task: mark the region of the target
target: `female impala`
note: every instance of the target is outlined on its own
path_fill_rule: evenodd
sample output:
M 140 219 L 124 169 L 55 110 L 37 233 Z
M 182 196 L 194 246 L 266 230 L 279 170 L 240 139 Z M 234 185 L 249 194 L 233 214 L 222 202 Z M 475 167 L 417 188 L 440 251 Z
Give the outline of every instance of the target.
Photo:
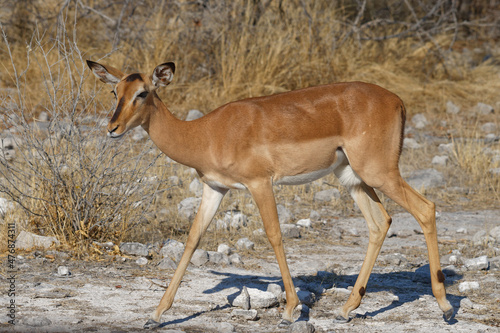
M 174 63 L 165 63 L 156 67 L 151 76 L 138 73 L 128 75 L 113 67 L 86 61 L 94 74 L 104 82 L 113 85 L 118 104 L 107 128 L 109 137 L 118 138 L 134 127 L 142 125 L 158 148 L 175 161 L 196 169 L 204 184 L 201 204 L 190 230 L 183 256 L 159 305 L 145 325 L 147 329 L 160 325 L 161 315 L 171 307 L 176 292 L 195 249 L 217 210 L 222 199 L 229 189 L 248 189 L 258 206 L 268 238 L 276 255 L 285 288 L 287 303 L 279 326 L 287 326 L 293 321 L 292 312 L 299 302 L 285 258 L 272 184 L 305 184 L 333 172 L 348 189 L 365 217 L 369 230 L 369 243 L 366 256 L 354 287 L 346 303 L 341 309 L 337 319 L 349 320 L 349 312 L 358 307 L 366 290 L 367 282 L 391 222 L 390 218 L 377 197 L 374 187 L 391 198 L 414 216 L 423 230 L 427 244 L 433 293 L 446 319 L 451 318 L 454 310 L 446 298 L 443 274 L 440 267 L 435 219 L 435 205 L 412 188 L 401 178 L 398 166 L 405 120 L 405 109 L 402 101 L 394 94 L 376 85 L 358 82 L 325 85 L 264 97 L 247 99 L 227 104 L 199 119 L 189 122 L 179 120 L 172 115 L 156 94 L 156 89 L 171 83 L 175 69 Z

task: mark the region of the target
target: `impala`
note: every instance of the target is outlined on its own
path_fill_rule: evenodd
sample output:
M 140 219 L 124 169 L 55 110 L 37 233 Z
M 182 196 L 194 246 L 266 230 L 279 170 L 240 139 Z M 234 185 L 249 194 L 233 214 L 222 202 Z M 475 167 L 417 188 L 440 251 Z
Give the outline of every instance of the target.
M 333 172 L 349 191 L 365 218 L 369 229 L 369 245 L 359 275 L 348 299 L 337 315 L 336 320 L 348 320 L 350 312 L 358 307 L 365 293 L 369 277 L 391 223 L 391 218 L 382 205 L 374 189 L 379 190 L 400 205 L 414 216 L 422 228 L 427 245 L 433 294 L 448 321 L 454 310 L 446 298 L 444 279 L 440 266 L 435 218 L 435 205 L 407 184 L 400 175 L 398 164 L 401 152 L 406 111 L 402 100 L 394 94 L 376 85 L 359 82 L 329 84 L 263 97 L 245 99 L 227 104 L 194 121 L 182 121 L 173 116 L 157 95 L 156 90 L 172 81 L 175 70 L 175 63 L 167 62 L 156 67 L 151 76 L 140 73 L 126 74 L 113 67 L 87 61 L 89 67 L 101 81 L 113 85 L 118 104 L 107 128 L 109 138 L 118 138 L 134 127 L 141 125 L 159 149 L 175 161 L 196 169 L 203 183 L 203 192 L 201 204 L 190 229 L 184 252 L 170 283 L 158 306 L 144 327 L 154 328 L 160 325 L 162 314 L 171 307 L 178 287 L 194 252 L 226 193 L 231 189 L 247 189 L 253 197 L 259 210 L 267 236 L 277 258 L 286 294 L 286 305 L 279 326 L 291 325 L 293 311 L 299 302 L 285 257 L 273 188 L 273 184 L 305 184 Z

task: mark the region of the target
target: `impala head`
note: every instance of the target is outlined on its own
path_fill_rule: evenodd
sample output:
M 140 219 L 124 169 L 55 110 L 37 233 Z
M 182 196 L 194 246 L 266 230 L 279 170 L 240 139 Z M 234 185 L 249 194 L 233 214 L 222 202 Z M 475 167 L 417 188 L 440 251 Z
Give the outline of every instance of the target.
M 117 106 L 107 128 L 109 137 L 116 138 L 120 137 L 129 130 L 140 125 L 147 125 L 149 120 L 149 114 L 151 107 L 155 105 L 154 98 L 158 98 L 155 91 L 160 87 L 168 85 L 172 81 L 175 70 L 175 64 L 171 62 L 165 63 L 156 67 L 150 76 L 141 73 L 125 74 L 116 68 L 87 60 L 88 65 L 96 77 L 105 83 L 113 85 L 112 93 L 114 93 L 117 100 Z

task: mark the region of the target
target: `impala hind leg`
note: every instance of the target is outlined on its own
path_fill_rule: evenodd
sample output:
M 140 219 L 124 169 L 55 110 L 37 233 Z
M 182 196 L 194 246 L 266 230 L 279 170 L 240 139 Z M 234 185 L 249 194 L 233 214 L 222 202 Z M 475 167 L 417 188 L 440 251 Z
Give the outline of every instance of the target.
M 217 210 L 223 197 L 228 190 L 222 189 L 214 189 L 206 184 L 204 184 L 201 204 L 191 227 L 189 233 L 184 252 L 170 283 L 161 300 L 158 306 L 144 326 L 144 328 L 157 328 L 160 324 L 161 315 L 171 307 L 176 293 L 181 281 L 194 252 L 196 249 L 202 236 L 206 230 Z
M 349 313 L 360 305 L 361 300 L 365 293 L 368 280 L 377 257 L 379 253 L 386 235 L 391 223 L 391 219 L 382 205 L 374 190 L 362 182 L 360 185 L 350 187 L 350 191 L 351 195 L 359 207 L 367 223 L 369 231 L 369 243 L 365 258 L 354 287 L 347 301 L 341 310 L 339 315 L 336 319 L 340 321 L 347 321 L 349 318 Z
M 293 321 L 293 311 L 299 302 L 286 260 L 278 217 L 277 208 L 271 182 L 270 180 L 266 180 L 252 186 L 249 189 L 259 209 L 265 230 L 270 243 L 275 253 L 279 266 L 286 294 L 286 306 L 282 316 L 282 320 L 279 325 L 281 327 L 289 326 Z
M 444 284 L 445 277 L 441 270 L 437 238 L 437 231 L 435 217 L 435 204 L 427 199 L 409 185 L 400 177 L 399 173 L 394 177 L 392 177 L 378 189 L 385 194 L 413 215 L 420 225 L 423 231 L 427 246 L 431 278 L 432 290 L 440 308 L 444 313 L 446 320 L 449 320 L 453 314 L 453 308 L 447 299 Z

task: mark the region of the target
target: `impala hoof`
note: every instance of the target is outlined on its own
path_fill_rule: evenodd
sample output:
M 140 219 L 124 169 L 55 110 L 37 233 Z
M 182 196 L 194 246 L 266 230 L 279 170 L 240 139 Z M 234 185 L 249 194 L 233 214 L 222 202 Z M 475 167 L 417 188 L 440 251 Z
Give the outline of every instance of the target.
M 283 319 L 278 325 L 278 328 L 288 328 L 292 323 L 291 321 Z
M 145 323 L 144 328 L 145 329 L 154 329 L 160 326 L 160 323 L 152 319 L 150 319 Z
M 342 315 L 338 315 L 334 320 L 335 323 L 346 323 L 350 321 L 350 320 L 349 316 L 348 318 L 344 318 Z
M 450 308 L 450 309 L 444 312 L 444 316 L 446 321 L 449 321 L 452 317 L 454 312 L 453 308 Z

